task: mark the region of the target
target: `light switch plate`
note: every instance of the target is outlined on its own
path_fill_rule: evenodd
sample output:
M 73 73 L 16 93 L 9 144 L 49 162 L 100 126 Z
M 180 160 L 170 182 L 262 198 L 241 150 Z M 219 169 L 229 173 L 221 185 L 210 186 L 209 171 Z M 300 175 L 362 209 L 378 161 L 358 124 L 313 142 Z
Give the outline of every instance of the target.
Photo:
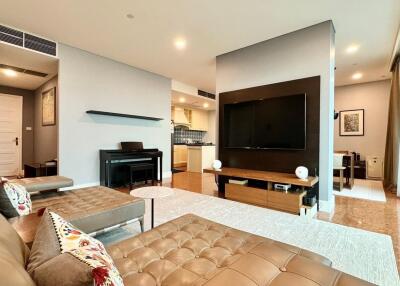
M 26 131 L 32 131 L 32 127 L 26 127 Z

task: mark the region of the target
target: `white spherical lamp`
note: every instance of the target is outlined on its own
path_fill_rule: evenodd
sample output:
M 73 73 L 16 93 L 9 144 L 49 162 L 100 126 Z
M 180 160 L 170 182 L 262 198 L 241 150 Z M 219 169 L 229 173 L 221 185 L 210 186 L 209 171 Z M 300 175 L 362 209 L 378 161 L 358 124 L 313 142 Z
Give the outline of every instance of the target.
M 222 166 L 222 162 L 219 160 L 214 160 L 212 166 L 214 170 L 219 171 L 220 171 Z
M 296 168 L 295 173 L 298 178 L 302 180 L 307 180 L 308 176 L 308 170 L 307 168 L 303 166 L 300 166 Z

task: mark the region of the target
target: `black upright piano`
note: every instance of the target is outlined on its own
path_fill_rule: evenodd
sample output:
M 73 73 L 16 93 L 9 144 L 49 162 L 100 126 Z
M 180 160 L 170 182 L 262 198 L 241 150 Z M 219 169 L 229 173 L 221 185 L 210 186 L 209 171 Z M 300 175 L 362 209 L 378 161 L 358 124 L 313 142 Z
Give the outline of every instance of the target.
M 100 150 L 100 184 L 109 187 L 116 187 L 124 185 L 129 181 L 129 173 L 125 165 L 130 164 L 149 162 L 153 163 L 154 168 L 153 173 L 155 177 L 154 179 L 162 182 L 162 157 L 163 153 L 157 149 L 125 150 L 122 149 L 118 150 Z

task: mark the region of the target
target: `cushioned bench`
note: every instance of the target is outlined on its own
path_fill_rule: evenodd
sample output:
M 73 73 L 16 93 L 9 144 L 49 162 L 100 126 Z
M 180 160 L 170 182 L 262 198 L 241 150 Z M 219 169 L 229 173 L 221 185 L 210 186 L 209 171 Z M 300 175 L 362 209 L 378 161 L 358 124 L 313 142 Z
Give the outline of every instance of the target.
M 73 180 L 69 178 L 61 176 L 45 176 L 43 177 L 26 178 L 20 179 L 15 179 L 11 180 L 11 182 L 19 184 L 25 187 L 28 192 L 32 194 L 38 193 L 43 191 L 52 190 L 73 186 Z
M 334 269 L 330 267 L 331 263 L 327 258 L 303 249 L 241 231 L 189 214 L 164 224 L 144 233 L 111 246 L 107 250 L 112 257 L 124 281 L 124 286 L 183 285 L 236 286 L 343 286 L 352 286 L 373 285 L 364 281 Z
M 135 198 L 127 194 L 102 186 L 90 187 L 62 192 L 44 193 L 32 197 L 33 212 L 37 212 L 42 209 L 46 208 L 58 214 L 86 233 L 97 234 L 110 228 L 120 226 L 135 221 L 139 221 L 143 232 L 143 218 L 145 209 L 145 205 L 142 199 Z

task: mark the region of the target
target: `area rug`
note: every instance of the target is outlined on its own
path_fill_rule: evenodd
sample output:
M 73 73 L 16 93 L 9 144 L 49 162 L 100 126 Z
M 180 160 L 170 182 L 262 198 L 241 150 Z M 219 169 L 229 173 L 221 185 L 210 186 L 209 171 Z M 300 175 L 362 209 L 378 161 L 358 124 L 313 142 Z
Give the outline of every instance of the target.
M 164 198 L 155 200 L 155 225 L 158 225 L 187 213 L 192 213 L 217 222 L 248 232 L 294 245 L 320 254 L 330 259 L 333 263 L 333 267 L 347 273 L 376 284 L 389 286 L 400 285 L 399 277 L 392 245 L 392 241 L 390 236 L 339 225 L 314 219 L 303 218 L 298 216 L 254 206 L 182 190 L 174 189 L 174 195 Z M 121 240 L 139 233 L 139 224 L 132 224 L 99 237 L 105 244 L 109 244 Z M 145 230 L 150 228 L 150 202 L 146 200 Z
M 355 179 L 354 184 L 352 189 L 345 186 L 342 191 L 338 191 L 334 190 L 334 195 L 341 196 L 363 199 L 381 202 L 386 202 L 386 198 L 384 190 L 382 181 L 370 180 L 365 180 Z

